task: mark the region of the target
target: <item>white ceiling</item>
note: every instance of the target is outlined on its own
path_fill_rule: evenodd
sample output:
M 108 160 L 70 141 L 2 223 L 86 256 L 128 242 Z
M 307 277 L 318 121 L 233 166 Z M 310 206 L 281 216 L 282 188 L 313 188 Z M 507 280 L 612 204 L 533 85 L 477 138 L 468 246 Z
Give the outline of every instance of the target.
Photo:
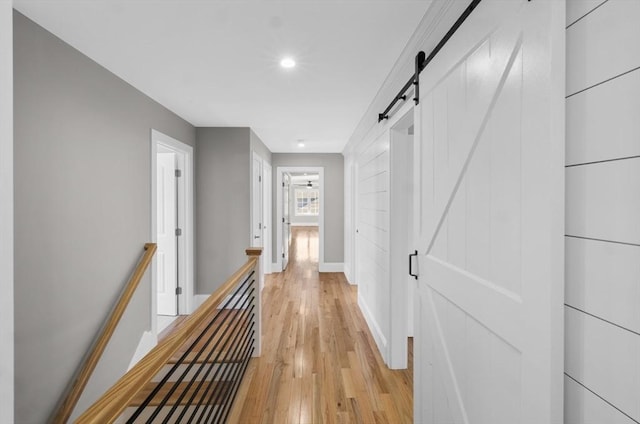
M 13 0 L 15 8 L 91 58 L 195 126 L 250 126 L 273 152 L 341 152 L 344 146 L 429 6 L 430 0 L 235 0 Z M 279 60 L 286 55 L 292 55 L 299 64 L 289 72 L 279 67 Z M 305 148 L 297 147 L 297 139 L 304 139 Z
M 293 182 L 297 182 L 318 181 L 319 179 L 319 174 L 296 173 L 290 173 L 291 181 Z

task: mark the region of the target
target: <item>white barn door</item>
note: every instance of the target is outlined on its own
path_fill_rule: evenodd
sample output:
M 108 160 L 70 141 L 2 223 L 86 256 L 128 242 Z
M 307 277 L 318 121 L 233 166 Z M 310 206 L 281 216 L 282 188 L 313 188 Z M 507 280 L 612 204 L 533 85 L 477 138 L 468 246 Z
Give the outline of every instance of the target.
M 564 40 L 562 34 L 565 7 L 563 1 L 484 0 L 420 77 L 421 103 L 416 109 L 415 179 L 419 185 L 419 200 L 415 206 L 419 276 L 415 308 L 415 422 L 441 424 L 462 423 L 485 424 L 556 424 L 562 422 L 563 331 L 564 105 Z

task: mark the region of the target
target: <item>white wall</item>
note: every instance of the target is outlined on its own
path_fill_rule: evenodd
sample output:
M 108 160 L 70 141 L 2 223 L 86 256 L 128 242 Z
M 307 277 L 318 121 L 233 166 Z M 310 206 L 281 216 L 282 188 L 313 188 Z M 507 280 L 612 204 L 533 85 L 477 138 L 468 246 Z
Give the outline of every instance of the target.
M 640 121 L 637 116 L 640 109 L 640 49 L 636 48 L 640 35 L 640 2 L 623 0 L 595 1 L 576 0 L 567 2 L 566 197 L 566 285 L 565 424 L 620 423 L 629 424 L 640 421 Z
M 462 1 L 447 2 L 439 1 L 432 3 L 382 86 L 366 111 L 344 149 L 344 187 L 345 191 L 344 208 L 345 217 L 344 266 L 346 276 L 351 283 L 360 284 L 356 281 L 357 265 L 355 261 L 357 245 L 355 236 L 357 197 L 355 180 L 359 178 L 358 159 L 358 147 L 367 140 L 371 141 L 372 133 L 378 125 L 377 118 L 378 113 L 382 112 L 397 93 L 398 89 L 405 84 L 414 71 L 416 53 L 421 50 L 427 52 L 431 51 L 467 6 L 468 2 Z
M 345 231 L 344 242 L 344 272 L 347 280 L 352 284 L 356 284 L 355 277 L 356 267 L 354 262 L 355 254 L 355 219 L 356 215 L 355 211 L 356 183 L 355 185 L 356 171 L 355 155 L 351 154 L 346 154 L 344 160 L 344 216 L 345 222 L 344 227 Z
M 2 0 L 0 4 L 0 294 L 0 361 L 0 422 L 5 423 L 15 422 L 13 412 L 14 394 L 14 333 L 13 318 L 14 314 L 13 295 L 13 175 L 13 41 L 12 2 Z
M 357 273 L 355 279 L 358 286 L 358 303 L 377 343 L 378 347 L 384 358 L 388 361 L 388 345 L 390 334 L 390 239 L 389 235 L 390 223 L 389 213 L 390 195 L 389 191 L 390 169 L 389 131 L 385 129 L 358 146 L 355 152 L 358 170 L 357 187 L 357 205 L 355 226 L 358 251 L 356 267 Z
M 378 124 L 377 114 L 383 111 L 400 87 L 405 84 L 414 71 L 415 55 L 420 50 L 430 52 L 466 7 L 468 2 L 433 2 L 401 54 L 386 80 L 356 128 L 343 152 L 344 157 L 345 201 L 345 239 L 344 244 L 345 258 L 344 269 L 349 282 L 358 285 L 358 296 L 359 304 L 383 356 L 388 359 L 388 343 L 391 328 L 390 324 L 391 318 L 389 294 L 391 287 L 390 275 L 389 232 L 390 227 L 389 206 L 390 159 L 388 122 Z M 401 116 L 405 111 L 406 103 L 401 102 L 390 115 Z

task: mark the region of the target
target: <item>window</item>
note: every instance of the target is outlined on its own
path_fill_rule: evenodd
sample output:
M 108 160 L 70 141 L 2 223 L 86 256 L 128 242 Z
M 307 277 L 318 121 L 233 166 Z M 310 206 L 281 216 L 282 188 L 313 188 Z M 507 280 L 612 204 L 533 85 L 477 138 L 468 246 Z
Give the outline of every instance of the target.
M 295 189 L 295 216 L 317 216 L 319 213 L 319 189 Z

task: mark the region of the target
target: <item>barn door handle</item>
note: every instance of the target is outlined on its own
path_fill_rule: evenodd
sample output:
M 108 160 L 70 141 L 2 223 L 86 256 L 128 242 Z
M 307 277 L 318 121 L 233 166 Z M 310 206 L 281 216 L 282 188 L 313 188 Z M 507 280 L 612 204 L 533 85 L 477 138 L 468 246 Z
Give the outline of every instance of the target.
M 413 252 L 415 253 L 409 254 L 409 275 L 413 277 L 417 280 L 418 279 L 418 275 L 413 273 L 412 270 L 412 266 L 413 260 L 412 262 L 412 257 L 417 257 L 418 253 L 417 249 Z

